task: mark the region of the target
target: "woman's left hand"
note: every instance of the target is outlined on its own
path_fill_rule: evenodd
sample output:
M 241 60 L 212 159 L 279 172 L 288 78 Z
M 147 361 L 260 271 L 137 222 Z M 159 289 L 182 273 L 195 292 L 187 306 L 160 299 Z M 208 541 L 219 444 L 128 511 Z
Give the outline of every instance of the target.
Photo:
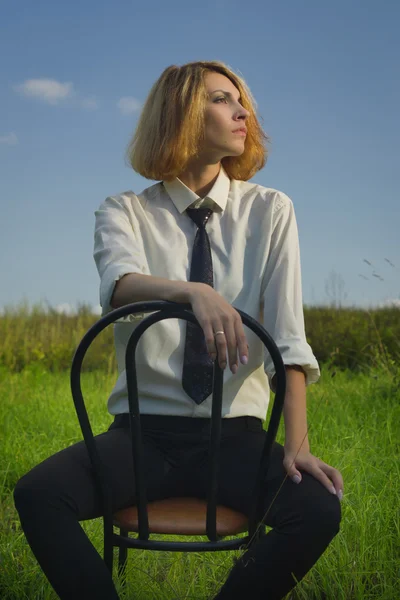
M 300 450 L 297 455 L 297 451 L 284 445 L 284 457 L 283 464 L 290 478 L 296 483 L 300 483 L 302 478 L 301 474 L 301 470 L 306 471 L 319 481 L 332 493 L 336 493 L 340 501 L 343 495 L 343 478 L 341 474 L 338 470 L 322 461 L 322 460 L 314 456 L 307 450 Z

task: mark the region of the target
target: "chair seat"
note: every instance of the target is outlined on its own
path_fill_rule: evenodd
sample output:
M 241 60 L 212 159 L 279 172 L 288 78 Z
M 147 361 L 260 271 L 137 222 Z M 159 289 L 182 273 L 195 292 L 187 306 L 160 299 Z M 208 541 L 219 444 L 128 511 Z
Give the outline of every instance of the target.
M 206 518 L 207 502 L 201 499 L 182 497 L 178 498 L 170 498 L 147 503 L 149 527 L 150 533 L 179 535 L 206 535 Z M 248 518 L 243 514 L 227 507 L 217 505 L 217 534 L 222 537 L 241 533 L 248 530 Z M 136 505 L 119 511 L 113 515 L 114 525 L 129 531 L 138 532 L 138 515 Z

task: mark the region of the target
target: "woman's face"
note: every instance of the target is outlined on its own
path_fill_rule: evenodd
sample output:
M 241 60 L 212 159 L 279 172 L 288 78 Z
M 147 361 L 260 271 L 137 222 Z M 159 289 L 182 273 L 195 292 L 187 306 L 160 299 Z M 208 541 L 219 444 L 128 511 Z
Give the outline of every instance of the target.
M 250 113 L 240 104 L 239 91 L 233 83 L 224 75 L 214 72 L 208 72 L 205 78 L 205 83 L 208 96 L 205 114 L 205 137 L 202 155 L 217 162 L 226 156 L 238 156 L 243 153 L 245 144 L 246 136 L 234 131 L 240 128 L 246 129 L 246 121 Z

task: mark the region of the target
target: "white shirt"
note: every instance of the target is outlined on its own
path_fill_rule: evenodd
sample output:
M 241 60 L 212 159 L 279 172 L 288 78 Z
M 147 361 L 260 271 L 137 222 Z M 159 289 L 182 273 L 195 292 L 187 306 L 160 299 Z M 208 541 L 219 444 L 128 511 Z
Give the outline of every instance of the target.
M 305 336 L 302 297 L 300 257 L 297 225 L 292 200 L 282 192 L 253 183 L 229 179 L 222 166 L 219 175 L 208 195 L 202 200 L 178 178 L 154 184 L 138 194 L 130 191 L 106 198 L 96 212 L 94 256 L 100 278 L 100 300 L 103 315 L 111 311 L 110 301 L 116 283 L 124 274 L 137 273 L 177 280 L 189 280 L 193 243 L 198 228 L 185 211 L 189 207 L 214 208 L 206 227 L 210 242 L 213 262 L 214 288 L 227 302 L 261 322 L 278 346 L 285 364 L 301 365 L 306 374 L 306 385 L 316 382 L 320 376 L 319 365 Z M 212 394 L 199 406 L 186 393 L 181 384 L 185 341 L 186 320 L 167 319 L 153 325 L 142 335 L 136 350 L 139 401 L 141 413 L 210 418 Z M 270 396 L 270 382 L 275 372 L 273 363 L 262 342 L 249 328 L 244 327 L 249 349 L 249 362 L 245 366 L 239 360 L 237 373 L 233 376 L 228 363 L 224 373 L 223 404 L 222 417 L 254 416 L 265 420 Z M 138 322 L 150 313 L 143 313 L 119 321 L 113 326 L 119 376 L 108 400 L 108 411 L 114 415 L 128 411 L 125 365 L 125 352 L 127 341 Z

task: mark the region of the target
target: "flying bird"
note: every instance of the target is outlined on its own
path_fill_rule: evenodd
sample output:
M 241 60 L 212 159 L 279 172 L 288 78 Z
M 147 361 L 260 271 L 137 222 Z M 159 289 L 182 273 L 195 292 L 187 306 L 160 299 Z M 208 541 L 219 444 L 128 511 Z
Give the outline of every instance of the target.
M 385 261 L 389 263 L 393 268 L 394 266 L 394 265 L 389 259 L 385 258 L 384 259 Z
M 372 266 L 372 262 L 371 264 L 368 260 L 364 259 L 363 260 L 364 262 L 371 266 Z

